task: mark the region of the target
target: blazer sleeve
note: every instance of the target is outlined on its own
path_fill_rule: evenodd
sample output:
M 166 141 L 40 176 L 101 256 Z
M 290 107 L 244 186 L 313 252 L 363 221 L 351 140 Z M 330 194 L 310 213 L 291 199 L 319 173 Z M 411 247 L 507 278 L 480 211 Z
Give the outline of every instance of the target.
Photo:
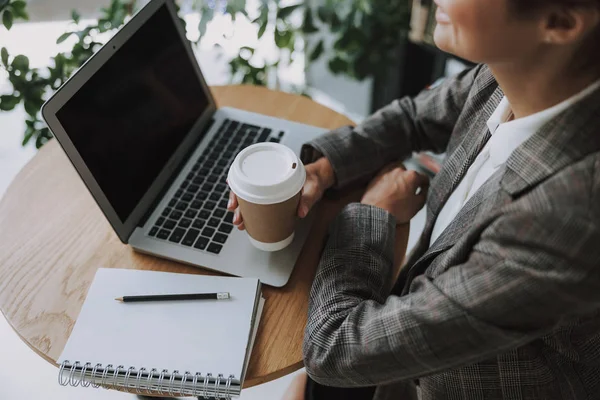
M 383 210 L 360 204 L 350 204 L 335 220 L 310 294 L 308 319 L 303 347 L 306 370 L 310 377 L 325 386 L 354 387 L 384 384 L 400 380 L 417 378 L 481 361 L 527 343 L 548 333 L 564 319 L 586 315 L 600 308 L 600 230 L 596 224 L 597 218 L 569 213 L 528 214 L 523 212 L 501 216 L 486 228 L 465 262 L 451 267 L 434 279 L 422 274 L 412 282 L 409 295 L 401 296 L 390 295 L 395 225 L 393 217 Z
M 412 152 L 429 151 L 440 153 L 445 151 L 454 127 L 462 111 L 475 80 L 483 67 L 479 65 L 443 82 L 440 86 L 422 92 L 415 98 L 406 97 L 395 101 L 377 112 L 356 127 L 343 127 L 326 134 L 306 144 L 301 151 L 302 159 L 307 164 L 322 156 L 327 157 L 332 164 L 336 177 L 336 189 L 370 176 L 392 161 L 403 160 L 411 156 Z

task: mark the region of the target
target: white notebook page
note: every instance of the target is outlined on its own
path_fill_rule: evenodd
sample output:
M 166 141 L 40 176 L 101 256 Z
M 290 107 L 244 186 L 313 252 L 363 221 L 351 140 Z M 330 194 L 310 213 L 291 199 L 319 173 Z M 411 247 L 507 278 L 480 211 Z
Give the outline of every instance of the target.
M 89 291 L 83 307 L 59 362 L 65 361 L 87 363 L 142 368 L 197 373 L 229 376 L 233 374 L 237 380 L 242 378 L 246 355 L 249 350 L 254 306 L 257 294 L 258 280 L 253 278 L 233 278 L 118 269 L 99 269 Z M 206 292 L 230 292 L 230 300 L 208 300 L 126 303 L 117 302 L 115 298 L 130 295 L 157 294 L 200 293 Z

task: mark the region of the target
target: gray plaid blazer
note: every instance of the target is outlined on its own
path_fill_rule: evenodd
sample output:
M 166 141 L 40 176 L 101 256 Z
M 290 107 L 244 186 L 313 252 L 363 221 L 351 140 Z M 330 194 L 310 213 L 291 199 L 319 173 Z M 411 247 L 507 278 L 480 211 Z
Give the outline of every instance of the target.
M 370 177 L 388 162 L 407 158 L 414 151 L 430 150 L 449 153 L 441 172 L 432 180 L 427 202 L 427 220 L 424 231 L 397 282 L 391 281 L 395 219 L 383 210 L 359 204 L 348 205 L 333 222 L 311 292 L 304 346 L 306 372 L 316 381 L 328 386 L 351 387 L 377 385 L 376 399 L 401 399 L 399 384 L 418 380 L 422 398 L 439 400 L 498 399 L 600 399 L 600 89 L 543 127 L 512 154 L 506 163 L 476 193 L 432 246 L 428 246 L 436 216 L 490 136 L 486 123 L 504 95 L 487 66 L 478 66 L 415 98 L 403 98 L 382 109 L 356 128 L 346 127 L 313 141 L 302 150 L 306 162 L 321 154 L 331 159 L 339 187 Z

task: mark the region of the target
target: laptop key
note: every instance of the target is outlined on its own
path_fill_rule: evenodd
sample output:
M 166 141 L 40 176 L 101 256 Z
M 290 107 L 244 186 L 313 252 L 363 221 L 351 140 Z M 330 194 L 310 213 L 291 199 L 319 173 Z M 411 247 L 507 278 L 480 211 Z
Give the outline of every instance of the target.
M 195 175 L 191 172 L 189 173 L 188 174 L 186 179 L 190 180 L 194 178 Z
M 213 214 L 214 217 L 221 218 L 226 214 L 225 210 L 218 208 L 220 209 L 215 210 Z
M 194 246 L 194 248 L 202 250 L 206 249 L 207 246 L 210 240 L 204 237 L 200 237 L 197 241 Z
M 175 208 L 178 210 L 183 211 L 185 211 L 187 209 L 188 205 L 188 203 L 182 201 L 178 203 Z
M 280 139 L 278 138 L 271 138 L 270 137 L 269 142 L 279 143 L 280 141 Z
M 217 175 L 221 175 L 223 172 L 224 171 L 223 168 L 219 167 L 217 167 L 213 169 L 213 174 Z
M 223 193 L 227 188 L 227 186 L 221 183 L 222 184 L 217 184 L 215 188 L 215 192 L 218 193 Z
M 208 225 L 215 228 L 219 226 L 220 221 L 219 220 L 215 218 L 211 218 L 208 222 Z
M 176 199 L 171 199 L 168 205 L 170 207 L 174 207 L 176 205 L 177 201 Z
M 218 243 L 223 244 L 225 243 L 228 237 L 225 235 L 221 233 L 217 233 L 214 237 L 213 240 Z
M 170 230 L 174 228 L 176 224 L 176 221 L 171 220 L 167 220 L 165 224 L 162 226 L 166 229 L 168 229 Z
M 267 140 L 271 133 L 272 132 L 271 129 L 263 129 L 260 135 L 257 140 L 257 142 L 264 142 Z
M 183 228 L 189 228 L 192 222 L 192 220 L 187 218 L 182 218 L 178 225 Z
M 187 188 L 187 192 L 189 193 L 193 193 L 195 194 L 200 188 L 200 186 L 196 184 L 192 184 Z
M 205 224 L 205 220 L 199 219 L 195 219 L 192 225 L 192 227 L 197 229 L 201 229 L 203 228 Z
M 218 254 L 220 253 L 222 249 L 222 245 L 217 244 L 215 243 L 211 243 L 208 247 L 207 251 L 212 252 L 210 253 Z
M 196 229 L 190 229 L 187 233 L 183 239 L 181 243 L 182 244 L 186 246 L 190 246 L 194 245 L 195 242 L 200 233 L 200 231 Z
M 233 229 L 233 225 L 228 224 L 224 223 L 220 225 L 218 229 L 221 233 L 222 232 L 229 234 Z
M 196 197 L 197 199 L 202 200 L 206 200 L 208 196 L 208 193 L 202 191 L 200 192 L 196 195 Z
M 184 189 L 188 187 L 190 183 L 190 181 L 188 180 L 186 180 L 181 184 L 180 188 Z
M 205 167 L 210 169 L 210 168 L 214 167 L 215 163 L 215 161 L 213 160 L 207 160 L 204 165 Z M 208 172 L 207 171 L 204 175 L 208 174 Z
M 208 182 L 211 183 L 215 183 L 217 182 L 219 177 L 217 176 L 219 175 L 210 175 L 207 179 Z
M 177 198 L 181 197 L 182 193 L 183 195 L 183 190 L 179 189 L 178 189 L 175 194 L 175 198 Z
M 217 164 L 221 167 L 226 168 L 224 167 L 228 167 L 229 163 L 229 160 L 219 160 Z
M 177 228 L 173 231 L 173 232 L 169 238 L 169 241 L 177 243 L 179 243 L 182 239 L 186 232 L 185 229 Z
M 227 209 L 228 201 L 224 200 L 221 200 L 220 204 L 219 202 L 219 207 L 223 209 Z
M 158 233 L 159 228 L 156 226 L 154 226 L 154 228 L 153 226 L 149 232 L 149 235 L 153 237 Z
M 165 240 L 169 238 L 170 233 L 171 232 L 165 229 L 161 229 L 158 233 L 157 236 L 160 240 L 161 239 Z
M 205 210 L 201 210 L 199 213 L 198 217 L 203 219 L 205 220 L 209 218 L 210 216 L 210 212 Z
M 216 207 L 216 203 L 215 203 L 211 201 L 207 201 L 204 205 L 204 209 L 208 210 L 212 210 Z
M 202 234 L 202 235 L 210 238 L 215 233 L 215 229 L 208 227 L 207 227 L 203 229 Z
M 218 193 L 214 193 L 214 191 L 209 197 L 209 199 L 215 202 L 216 202 L 220 200 L 220 197 Z
M 179 220 L 183 215 L 184 214 L 180 211 L 179 211 L 176 210 L 171 213 L 170 218 L 177 220 Z
M 202 201 L 196 200 L 194 200 L 190 205 L 190 209 L 197 210 L 199 210 L 200 209 L 202 205 Z
M 161 215 L 166 217 L 167 216 L 171 213 L 172 209 L 168 207 L 164 209 Z
M 185 215 L 186 218 L 194 219 L 196 217 L 197 213 L 197 211 L 190 209 L 186 211 L 184 215 Z
M 159 217 L 157 221 L 156 222 L 156 226 L 161 226 L 165 222 L 165 218 L 163 217 Z
M 181 200 L 185 202 L 189 202 L 192 201 L 194 196 L 190 193 L 185 193 L 181 198 Z
M 200 165 L 196 163 L 192 168 L 193 173 L 194 172 L 197 172 L 199 170 L 200 166 Z
M 209 183 L 207 183 L 203 185 L 202 190 L 206 192 L 211 192 L 214 187 L 214 185 Z
M 232 223 L 234 214 L 233 212 L 227 212 L 224 219 L 225 222 Z
M 205 174 L 200 173 L 197 177 L 193 179 L 192 184 L 195 185 L 201 185 L 204 183 L 205 179 Z

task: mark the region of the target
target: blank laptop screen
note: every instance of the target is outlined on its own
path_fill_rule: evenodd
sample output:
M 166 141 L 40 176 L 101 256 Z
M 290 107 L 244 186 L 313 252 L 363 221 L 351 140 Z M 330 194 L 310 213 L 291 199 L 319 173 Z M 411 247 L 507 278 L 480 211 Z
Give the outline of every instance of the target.
M 168 9 L 164 5 L 108 60 L 57 113 L 58 119 L 121 220 L 125 221 L 196 122 L 208 106 L 209 102 Z

